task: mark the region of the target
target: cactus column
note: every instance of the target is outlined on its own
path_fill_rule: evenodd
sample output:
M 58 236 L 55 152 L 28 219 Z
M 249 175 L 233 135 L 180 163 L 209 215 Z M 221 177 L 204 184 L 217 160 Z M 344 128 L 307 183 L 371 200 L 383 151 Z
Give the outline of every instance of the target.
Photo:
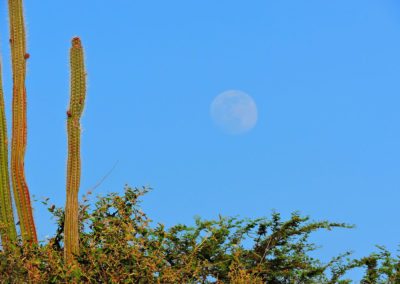
M 0 63 L 0 223 L 5 226 L 5 231 L 0 231 L 0 235 L 3 247 L 7 246 L 8 241 L 16 241 L 16 230 L 14 220 L 12 202 L 11 194 L 9 173 L 8 162 L 8 150 L 7 129 L 5 113 L 4 98 L 2 83 L 1 62 Z
M 12 57 L 13 85 L 12 120 L 12 134 L 11 157 L 11 171 L 14 196 L 18 214 L 22 238 L 24 242 L 28 241 L 33 243 L 37 243 L 37 236 L 33 216 L 29 192 L 25 177 L 24 162 L 27 138 L 26 98 L 25 78 L 26 76 L 26 60 L 30 57 L 26 50 L 25 27 L 23 13 L 22 0 L 8 0 L 9 8 L 10 32 L 10 41 Z
M 65 243 L 64 252 L 65 259 L 68 264 L 74 262 L 74 255 L 79 255 L 79 244 L 78 195 L 80 184 L 81 169 L 80 146 L 80 137 L 81 133 L 80 126 L 80 120 L 84 107 L 86 92 L 86 75 L 85 71 L 83 49 L 79 37 L 72 38 L 72 46 L 70 50 L 71 85 L 70 104 L 67 113 L 68 152 L 67 167 L 67 190 L 65 213 L 64 240 Z

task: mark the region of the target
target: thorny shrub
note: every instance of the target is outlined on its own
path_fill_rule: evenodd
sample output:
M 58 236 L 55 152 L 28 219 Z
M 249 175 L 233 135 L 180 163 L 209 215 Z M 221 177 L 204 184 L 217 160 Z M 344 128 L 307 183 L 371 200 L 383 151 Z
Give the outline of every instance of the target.
M 292 214 L 289 220 L 283 221 L 279 213 L 273 212 L 271 218 L 245 219 L 221 216 L 216 220 L 203 220 L 197 217 L 193 226 L 178 224 L 167 229 L 161 224 L 153 225 L 140 206 L 140 198 L 148 192 L 148 188 L 132 188 L 127 186 L 123 195 L 111 193 L 103 197 L 99 197 L 94 205 L 90 206 L 88 195 L 84 196 L 80 208 L 80 254 L 75 265 L 66 266 L 63 259 L 64 210 L 48 203 L 48 198 L 44 203 L 57 222 L 57 230 L 54 236 L 37 246 L 23 246 L 20 241 L 12 246 L 10 250 L 0 250 L 0 283 L 7 283 L 152 283 L 234 283 L 238 284 L 257 283 L 281 284 L 286 283 L 352 283 L 342 279 L 346 272 L 357 267 L 365 267 L 365 275 L 361 283 L 400 283 L 399 260 L 394 258 L 385 248 L 379 246 L 379 252 L 361 259 L 350 259 L 348 252 L 333 258 L 330 262 L 324 263 L 310 256 L 310 252 L 315 251 L 317 246 L 309 241 L 310 234 L 321 229 L 352 228 L 350 225 L 325 221 L 312 221 L 296 212 Z

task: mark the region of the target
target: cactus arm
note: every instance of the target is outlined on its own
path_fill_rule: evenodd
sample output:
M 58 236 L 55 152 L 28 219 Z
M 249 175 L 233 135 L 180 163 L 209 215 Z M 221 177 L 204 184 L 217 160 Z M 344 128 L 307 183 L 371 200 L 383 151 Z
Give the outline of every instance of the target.
M 8 241 L 16 241 L 17 236 L 14 219 L 11 194 L 8 161 L 8 150 L 7 129 L 5 111 L 3 88 L 2 82 L 1 65 L 0 61 L 0 223 L 5 226 L 5 231 L 0 231 L 0 235 L 2 242 L 3 247 L 6 246 Z
M 64 247 L 64 255 L 67 263 L 72 263 L 74 260 L 74 256 L 79 254 L 79 237 L 78 202 L 78 196 L 80 184 L 81 169 L 80 146 L 80 137 L 81 133 L 80 126 L 80 119 L 83 111 L 86 93 L 86 75 L 85 71 L 83 50 L 80 39 L 76 37 L 72 41 L 72 46 L 70 50 L 71 85 L 71 90 L 69 110 L 67 112 L 68 155 L 67 162 L 67 179 L 65 216 L 64 237 L 65 246 Z
M 24 20 L 23 13 L 22 0 L 8 0 L 9 8 L 10 32 L 10 40 L 12 59 L 13 82 L 12 123 L 11 163 L 12 182 L 15 201 L 20 224 L 22 239 L 33 243 L 37 243 L 37 238 L 30 198 L 29 192 L 25 177 L 24 162 L 27 139 L 26 97 L 25 79 L 26 75 L 26 60 L 30 57 L 26 52 L 26 41 Z

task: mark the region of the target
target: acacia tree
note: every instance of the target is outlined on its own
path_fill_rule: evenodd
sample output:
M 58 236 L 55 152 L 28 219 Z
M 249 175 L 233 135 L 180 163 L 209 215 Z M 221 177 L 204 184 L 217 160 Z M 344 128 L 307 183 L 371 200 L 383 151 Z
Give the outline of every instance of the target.
M 382 247 L 379 252 L 360 259 L 350 259 L 350 252 L 345 252 L 325 263 L 311 255 L 319 247 L 309 240 L 312 233 L 323 230 L 346 229 L 353 227 L 342 223 L 323 221 L 311 221 L 309 217 L 303 216 L 296 212 L 285 220 L 276 211 L 269 218 L 243 219 L 235 217 L 220 217 L 215 220 L 205 220 L 198 217 L 192 225 L 178 224 L 167 228 L 161 224 L 154 225 L 140 207 L 141 197 L 149 190 L 126 187 L 124 195 L 112 193 L 100 198 L 91 206 L 85 197 L 79 207 L 80 228 L 87 228 L 80 231 L 80 255 L 75 258 L 78 265 L 67 266 L 63 265 L 63 247 L 65 224 L 64 209 L 49 204 L 48 208 L 55 218 L 58 225 L 56 234 L 43 245 L 33 250 L 24 250 L 21 256 L 0 251 L 0 275 L 5 282 L 23 282 L 27 279 L 34 279 L 40 283 L 202 283 L 259 284 L 263 283 L 284 284 L 337 284 L 354 283 L 345 277 L 345 273 L 355 268 L 364 268 L 362 284 L 393 284 L 400 283 L 400 267 L 398 257 L 394 257 Z

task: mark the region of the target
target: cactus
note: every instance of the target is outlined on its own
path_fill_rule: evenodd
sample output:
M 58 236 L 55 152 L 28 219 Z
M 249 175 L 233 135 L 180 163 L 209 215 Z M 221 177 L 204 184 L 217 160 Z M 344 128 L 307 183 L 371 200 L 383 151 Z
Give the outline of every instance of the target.
M 19 219 L 22 238 L 24 242 L 37 243 L 37 238 L 28 188 L 25 177 L 24 166 L 24 161 L 27 138 L 26 97 L 25 79 L 26 75 L 26 61 L 30 56 L 26 52 L 25 31 L 22 0 L 8 0 L 10 25 L 10 40 L 12 59 L 13 84 L 12 121 L 11 167 L 13 191 Z M 70 50 L 71 80 L 71 91 L 70 104 L 67 115 L 68 152 L 67 167 L 67 194 L 65 212 L 64 239 L 64 255 L 67 263 L 74 261 L 74 256 L 79 254 L 79 238 L 78 197 L 81 171 L 80 150 L 80 119 L 83 111 L 86 92 L 86 75 L 84 65 L 83 50 L 80 39 L 76 37 L 72 39 L 72 46 Z M 0 223 L 6 224 L 6 229 L 1 236 L 3 245 L 7 243 L 3 240 L 16 240 L 16 232 L 13 215 L 8 166 L 8 148 L 2 84 L 0 75 Z
M 0 231 L 0 236 L 2 241 L 3 247 L 7 245 L 8 241 L 15 241 L 17 236 L 16 231 L 14 220 L 12 202 L 11 194 L 9 173 L 8 162 L 8 150 L 7 129 L 5 113 L 4 98 L 2 83 L 1 62 L 0 63 L 0 224 L 5 226 L 4 231 Z
M 64 242 L 64 255 L 67 263 L 72 263 L 75 256 L 79 254 L 79 235 L 78 212 L 78 195 L 80 183 L 81 168 L 80 147 L 80 120 L 84 107 L 86 92 L 86 75 L 85 71 L 83 49 L 79 37 L 72 38 L 72 46 L 70 50 L 71 85 L 70 104 L 67 113 L 68 152 L 67 167 L 67 191 L 65 211 Z
M 26 50 L 25 30 L 23 14 L 22 0 L 9 0 L 10 40 L 12 59 L 13 85 L 12 120 L 11 167 L 12 182 L 15 201 L 17 209 L 23 242 L 28 241 L 33 243 L 37 243 L 37 238 L 30 198 L 29 192 L 25 177 L 24 162 L 27 137 L 26 100 L 26 90 L 25 86 L 26 68 L 26 60 L 30 57 Z
M 12 60 L 13 84 L 12 123 L 11 164 L 12 186 L 20 225 L 21 235 L 24 242 L 37 243 L 37 238 L 29 192 L 25 177 L 24 166 L 24 161 L 27 138 L 26 97 L 25 79 L 26 75 L 26 60 L 30 57 L 26 51 L 25 28 L 23 14 L 23 0 L 8 0 L 10 25 L 10 40 Z M 71 80 L 71 91 L 70 104 L 67 115 L 68 152 L 67 167 L 67 194 L 65 212 L 64 239 L 64 254 L 66 262 L 70 263 L 74 260 L 74 256 L 79 254 L 79 238 L 78 197 L 81 171 L 80 150 L 80 120 L 84 107 L 86 92 L 86 75 L 84 65 L 83 50 L 80 39 L 76 37 L 72 39 L 72 46 L 70 50 Z M 0 224 L 5 224 L 5 230 L 0 231 L 2 242 L 6 246 L 5 240 L 16 240 L 17 235 L 14 222 L 8 167 L 8 153 L 7 130 L 5 116 L 3 92 L 1 78 L 1 64 L 0 66 Z

